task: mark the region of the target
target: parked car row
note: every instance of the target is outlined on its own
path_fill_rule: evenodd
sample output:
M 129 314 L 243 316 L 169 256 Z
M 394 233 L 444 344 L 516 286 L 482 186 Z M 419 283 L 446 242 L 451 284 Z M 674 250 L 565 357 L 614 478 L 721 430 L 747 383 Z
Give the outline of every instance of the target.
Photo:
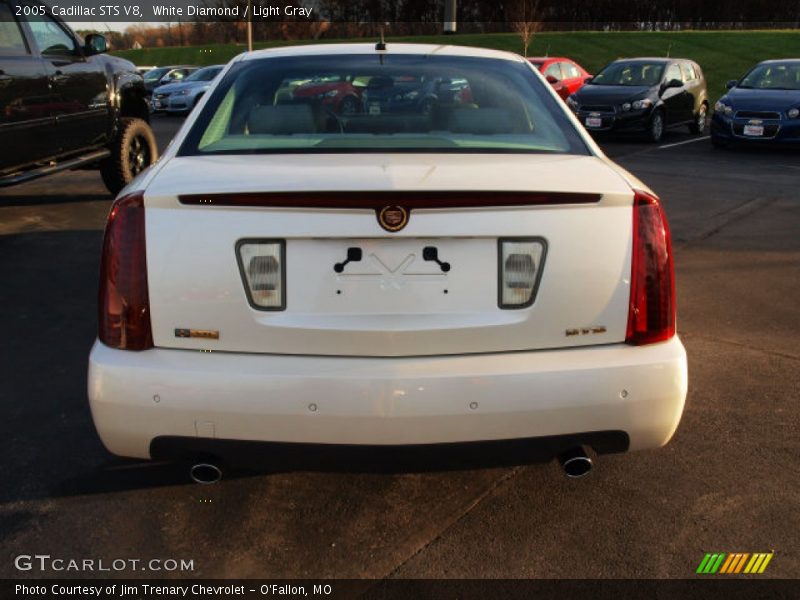
M 590 132 L 600 134 L 606 132 L 637 134 L 650 142 L 660 142 L 667 129 L 685 127 L 695 134 L 705 134 L 711 107 L 705 77 L 700 65 L 691 60 L 667 58 L 630 58 L 613 61 L 593 76 L 579 64 L 566 57 L 531 57 L 527 60 L 540 72 Z M 729 91 L 714 106 L 710 132 L 714 147 L 723 147 L 735 141 L 753 141 L 800 142 L 800 59 L 767 61 L 760 63 L 741 79 L 727 82 Z M 286 82 L 275 102 L 318 102 L 333 114 L 343 116 L 403 110 L 426 114 L 441 104 L 473 102 L 467 81 L 449 78 L 405 80 L 323 75 Z M 153 112 L 185 113 L 193 108 L 222 69 L 223 65 L 201 68 L 188 65 L 175 65 L 150 69 L 143 77 L 151 94 L 150 105 Z
M 705 134 L 710 105 L 705 77 L 700 66 L 692 60 L 665 58 L 633 58 L 614 61 L 603 68 L 594 77 L 588 76 L 581 80 L 557 78 L 558 70 L 573 76 L 575 71 L 564 71 L 564 65 L 576 65 L 567 59 L 556 58 L 542 59 L 529 59 L 543 74 L 589 132 L 638 133 L 651 142 L 659 142 L 668 128 L 687 126 L 692 133 Z M 741 79 L 728 81 L 728 92 L 715 104 L 710 130 L 711 141 L 715 147 L 724 147 L 733 142 L 753 142 L 800 143 L 800 58 L 761 61 Z
M 576 115 L 585 128 L 595 135 L 607 132 L 634 134 L 652 142 L 659 142 L 669 128 L 687 127 L 694 134 L 706 134 L 711 105 L 704 72 L 698 63 L 688 59 L 655 57 L 622 59 L 611 62 L 593 76 L 579 64 L 567 57 L 532 57 L 527 60 L 537 69 Z M 332 114 L 345 117 L 361 114 L 374 115 L 388 112 L 416 112 L 429 115 L 437 106 L 456 104 L 470 105 L 473 101 L 471 88 L 465 78 L 377 78 L 327 74 L 317 77 L 284 81 L 275 103 L 317 102 Z M 800 60 L 774 60 L 760 63 L 741 80 L 728 82 L 729 92 L 716 104 L 711 126 L 711 138 L 717 148 L 739 140 L 799 142 L 800 82 Z M 175 112 L 188 111 L 209 86 L 198 84 L 196 88 L 183 91 L 174 85 L 164 87 L 154 100 L 154 109 Z M 200 76 L 196 74 L 185 80 L 187 84 Z M 176 90 L 190 98 L 175 97 Z M 174 98 L 168 102 L 164 101 L 169 94 Z

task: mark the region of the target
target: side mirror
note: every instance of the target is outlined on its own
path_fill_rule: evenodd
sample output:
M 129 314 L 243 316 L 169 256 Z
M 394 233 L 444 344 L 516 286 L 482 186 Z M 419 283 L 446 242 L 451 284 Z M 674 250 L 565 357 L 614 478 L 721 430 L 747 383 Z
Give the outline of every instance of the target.
M 86 55 L 90 56 L 105 53 L 108 51 L 108 46 L 107 39 L 103 35 L 94 33 L 92 34 L 88 34 L 85 38 L 84 50 Z
M 678 88 L 683 87 L 683 83 L 681 80 L 677 79 L 673 79 L 665 83 L 665 88 Z
M 555 84 L 559 82 L 559 79 L 552 75 L 548 75 L 547 74 L 546 79 L 550 84 Z
M 738 80 L 737 80 L 733 79 L 735 80 L 730 80 L 726 83 L 726 87 L 727 89 L 731 89 L 737 86 L 738 84 Z

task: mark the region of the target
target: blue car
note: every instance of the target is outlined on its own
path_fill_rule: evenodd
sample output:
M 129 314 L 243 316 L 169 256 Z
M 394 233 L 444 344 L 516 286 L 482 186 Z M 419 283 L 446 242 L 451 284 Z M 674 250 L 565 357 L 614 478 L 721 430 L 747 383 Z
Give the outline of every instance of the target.
M 728 91 L 716 104 L 711 124 L 711 140 L 715 147 L 723 147 L 732 142 L 791 144 L 800 145 L 800 59 L 762 61 L 739 81 L 734 80 L 727 83 Z
M 215 78 L 223 69 L 225 65 L 216 65 L 199 69 L 189 76 L 177 83 L 171 83 L 157 87 L 153 92 L 152 99 L 152 112 L 183 113 L 190 111 L 197 103 L 210 86 Z

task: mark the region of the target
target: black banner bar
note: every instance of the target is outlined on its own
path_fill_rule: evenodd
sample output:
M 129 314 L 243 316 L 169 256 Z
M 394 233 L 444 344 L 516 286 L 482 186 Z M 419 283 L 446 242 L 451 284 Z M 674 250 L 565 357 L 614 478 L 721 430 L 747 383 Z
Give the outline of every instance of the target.
M 484 0 L 456 0 L 455 21 L 460 24 L 478 24 L 491 28 L 523 22 L 539 22 L 550 28 L 563 29 L 570 24 L 632 29 L 718 28 L 735 24 L 759 24 L 780 23 L 789 28 L 800 28 L 800 8 L 795 0 L 707 0 L 700 2 L 693 0 L 613 0 L 509 0 L 505 2 L 488 2 Z M 394 24 L 403 23 L 444 23 L 448 0 L 43 0 L 56 16 L 68 21 L 92 22 L 161 23 L 218 22 L 306 22 Z M 28 18 L 36 17 L 36 5 L 20 4 L 15 10 L 25 11 Z
M 697 598 L 735 600 L 779 600 L 797 597 L 797 580 L 764 579 L 747 576 L 717 576 L 703 579 L 679 580 L 526 580 L 418 580 L 396 579 L 372 580 L 268 580 L 195 580 L 75 579 L 5 580 L 2 595 L 3 600 L 15 598 L 33 598 L 51 600 L 69 600 L 90 598 L 132 600 L 198 598 L 255 600 L 264 598 L 332 600 L 359 598 L 367 600 L 403 600 L 422 599 L 483 600 L 497 598 L 505 600 L 559 600 L 566 599 L 619 600 L 627 598 L 671 600 Z

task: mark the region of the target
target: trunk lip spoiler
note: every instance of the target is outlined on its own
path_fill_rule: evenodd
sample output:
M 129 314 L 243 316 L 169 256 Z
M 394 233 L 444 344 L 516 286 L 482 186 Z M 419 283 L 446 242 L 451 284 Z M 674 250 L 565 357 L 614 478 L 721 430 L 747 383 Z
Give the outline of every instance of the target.
M 493 207 L 592 204 L 600 202 L 603 194 L 595 193 L 568 192 L 506 191 L 476 191 L 472 190 L 456 191 L 360 191 L 303 191 L 281 192 L 244 192 L 178 195 L 179 204 L 197 206 L 250 207 L 363 209 L 379 210 L 389 205 L 398 205 L 408 210 L 419 209 Z

